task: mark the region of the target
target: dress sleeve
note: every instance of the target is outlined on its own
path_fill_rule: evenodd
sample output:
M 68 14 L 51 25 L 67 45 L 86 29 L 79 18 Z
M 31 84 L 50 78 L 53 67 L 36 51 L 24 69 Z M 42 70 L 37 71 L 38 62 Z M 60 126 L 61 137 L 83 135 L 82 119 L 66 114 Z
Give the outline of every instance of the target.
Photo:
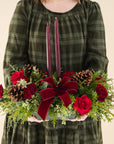
M 85 62 L 84 62 L 86 70 L 87 68 L 92 69 L 96 71 L 100 70 L 102 72 L 107 72 L 108 58 L 107 60 L 106 51 L 105 35 L 105 31 L 103 19 L 100 7 L 98 3 L 90 1 L 88 1 L 88 13 L 87 36 L 86 51 Z
M 8 84 L 8 76 L 10 75 L 9 64 L 14 65 L 16 65 L 18 68 L 19 66 L 21 67 L 25 64 L 29 63 L 28 52 L 27 54 L 28 48 L 28 7 L 26 2 L 24 1 L 26 0 L 22 0 L 17 3 L 17 4 L 11 20 L 9 28 L 9 32 L 8 39 L 5 51 L 4 59 L 3 63 L 4 77 L 5 86 L 9 85 Z

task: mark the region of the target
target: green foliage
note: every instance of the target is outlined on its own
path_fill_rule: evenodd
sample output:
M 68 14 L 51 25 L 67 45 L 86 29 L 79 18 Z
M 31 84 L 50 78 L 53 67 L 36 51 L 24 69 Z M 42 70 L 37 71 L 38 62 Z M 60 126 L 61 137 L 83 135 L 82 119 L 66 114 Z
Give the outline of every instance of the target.
M 83 95 L 87 95 L 87 96 L 92 102 L 92 108 L 86 116 L 91 117 L 96 120 L 101 119 L 110 121 L 114 118 L 114 114 L 110 111 L 114 108 L 113 102 L 114 94 L 113 80 L 108 78 L 107 74 L 105 73 L 101 74 L 100 70 L 97 72 L 93 71 L 92 80 L 88 86 L 83 86 L 84 81 L 79 83 L 78 86 L 77 93 L 75 94 L 69 94 L 72 104 L 71 104 L 66 108 L 63 103 L 61 99 L 56 95 L 53 102 L 50 107 L 49 111 L 48 112 L 48 116 L 52 118 L 49 120 L 51 120 L 53 124 L 54 127 L 56 124 L 57 119 L 61 119 L 63 124 L 73 116 L 75 118 L 80 118 L 81 115 L 79 114 L 77 110 L 74 109 L 73 105 L 76 101 L 76 97 L 80 97 Z M 25 88 L 27 84 L 34 83 L 37 85 L 38 90 L 34 95 L 33 94 L 31 99 L 25 99 L 18 102 L 13 102 L 8 94 L 8 91 L 12 84 L 9 76 L 9 86 L 5 89 L 4 90 L 3 96 L 0 100 L 0 111 L 1 111 L 9 115 L 10 123 L 9 122 L 9 127 L 14 123 L 23 123 L 27 121 L 28 117 L 35 116 L 33 115 L 37 112 L 39 104 L 42 100 L 42 98 L 40 94 L 40 90 L 46 89 L 48 87 L 48 83 L 42 81 L 40 85 L 39 82 L 42 78 L 41 73 L 37 71 L 36 67 L 33 67 L 33 70 L 30 76 L 29 81 L 29 82 L 23 81 L 25 80 L 20 80 L 19 83 L 21 85 Z M 98 96 L 96 91 L 96 87 L 99 83 L 100 84 L 105 87 L 108 93 L 108 95 L 104 102 L 102 102 L 98 101 Z M 56 71 L 52 76 L 57 87 L 60 82 L 62 78 L 58 78 Z M 9 66 L 12 67 L 12 71 L 14 72 L 18 71 L 13 66 Z M 97 80 L 95 79 L 100 77 L 101 75 L 101 79 Z M 47 77 L 47 75 L 44 76 Z

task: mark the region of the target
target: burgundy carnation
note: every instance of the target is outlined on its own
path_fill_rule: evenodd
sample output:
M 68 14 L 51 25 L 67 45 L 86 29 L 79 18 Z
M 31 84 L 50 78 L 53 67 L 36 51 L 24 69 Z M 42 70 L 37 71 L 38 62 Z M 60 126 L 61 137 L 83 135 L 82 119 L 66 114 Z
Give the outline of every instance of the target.
M 106 97 L 108 96 L 108 93 L 105 87 L 100 84 L 98 84 L 96 88 L 96 91 L 98 95 L 98 101 L 104 102 Z
M 24 92 L 23 96 L 24 94 L 24 99 L 31 99 L 32 95 L 30 90 L 26 88 L 24 88 Z
M 32 95 L 36 93 L 37 91 L 37 87 L 35 83 L 30 83 L 32 84 L 27 85 L 27 87 L 31 92 Z
M 3 87 L 4 86 L 0 85 L 0 98 L 2 98 L 3 94 Z
M 27 85 L 27 88 L 24 88 L 24 98 L 27 99 L 31 99 L 32 95 L 36 93 L 37 91 L 37 87 L 35 83 L 30 83 L 32 84 Z
M 11 77 L 11 82 L 15 85 L 19 83 L 16 81 L 20 81 L 20 79 L 23 79 L 28 82 L 28 80 L 26 76 L 24 76 L 23 71 L 24 70 L 19 70 L 21 71 L 15 72 L 13 73 Z
M 89 113 L 89 112 L 92 108 L 92 101 L 86 96 L 88 95 L 83 95 L 80 97 L 76 97 L 76 100 L 74 104 L 73 105 L 74 109 L 76 109 L 77 110 L 79 114 L 84 115 L 88 113 Z
M 69 71 L 64 73 L 63 73 L 62 77 L 66 76 L 69 77 L 73 75 L 74 74 L 76 73 L 73 71 Z

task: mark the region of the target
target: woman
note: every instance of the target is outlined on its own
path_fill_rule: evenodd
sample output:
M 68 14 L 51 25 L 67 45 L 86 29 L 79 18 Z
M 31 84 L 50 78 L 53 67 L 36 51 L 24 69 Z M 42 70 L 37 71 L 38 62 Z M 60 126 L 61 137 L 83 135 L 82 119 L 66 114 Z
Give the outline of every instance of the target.
M 10 24 L 9 32 L 9 36 L 4 59 L 4 65 L 5 83 L 7 87 L 8 73 L 8 63 L 17 65 L 22 66 L 29 63 L 36 65 L 45 72 L 47 71 L 46 66 L 46 25 L 48 21 L 50 29 L 51 44 L 52 66 L 54 72 L 55 70 L 54 31 L 54 23 L 55 17 L 57 17 L 59 25 L 60 51 L 61 51 L 61 67 L 64 72 L 69 71 L 74 71 L 78 72 L 88 68 L 96 71 L 101 69 L 101 72 L 106 72 L 107 68 L 108 60 L 106 56 L 105 37 L 104 26 L 101 11 L 98 3 L 88 0 L 45 0 L 47 1 L 20 0 L 17 5 Z M 67 121 L 66 125 L 62 125 L 61 121 L 57 121 L 56 127 L 54 129 L 50 121 L 43 122 L 37 121 L 31 118 L 26 122 L 23 125 L 19 124 L 14 124 L 8 132 L 8 116 L 6 119 L 2 141 L 2 144 L 103 144 L 102 138 L 101 125 L 101 121 L 96 121 L 90 118 L 85 118 L 87 119 L 83 121 L 71 120 Z

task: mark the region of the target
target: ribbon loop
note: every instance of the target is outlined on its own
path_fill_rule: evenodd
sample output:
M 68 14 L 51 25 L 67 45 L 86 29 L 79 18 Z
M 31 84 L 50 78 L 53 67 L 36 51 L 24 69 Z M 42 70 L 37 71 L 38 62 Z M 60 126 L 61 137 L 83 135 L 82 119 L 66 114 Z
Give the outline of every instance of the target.
M 48 88 L 41 90 L 40 93 L 42 97 L 43 101 L 49 100 L 55 97 L 56 95 L 56 93 L 55 88 Z
M 76 93 L 77 91 L 77 82 L 73 81 L 69 81 L 71 80 L 71 78 L 64 76 L 63 78 L 58 85 L 57 87 L 55 83 L 54 84 L 54 79 L 51 77 L 49 77 L 43 80 L 44 81 L 48 83 L 48 84 L 52 86 L 52 88 L 47 88 L 40 91 L 41 97 L 42 95 L 42 100 L 38 108 L 38 111 L 37 112 L 44 121 L 45 121 L 47 115 L 48 109 L 49 111 L 50 106 L 53 102 L 54 101 L 54 97 L 57 95 L 63 102 L 66 108 L 67 107 L 72 103 L 72 102 L 70 98 L 69 93 Z

